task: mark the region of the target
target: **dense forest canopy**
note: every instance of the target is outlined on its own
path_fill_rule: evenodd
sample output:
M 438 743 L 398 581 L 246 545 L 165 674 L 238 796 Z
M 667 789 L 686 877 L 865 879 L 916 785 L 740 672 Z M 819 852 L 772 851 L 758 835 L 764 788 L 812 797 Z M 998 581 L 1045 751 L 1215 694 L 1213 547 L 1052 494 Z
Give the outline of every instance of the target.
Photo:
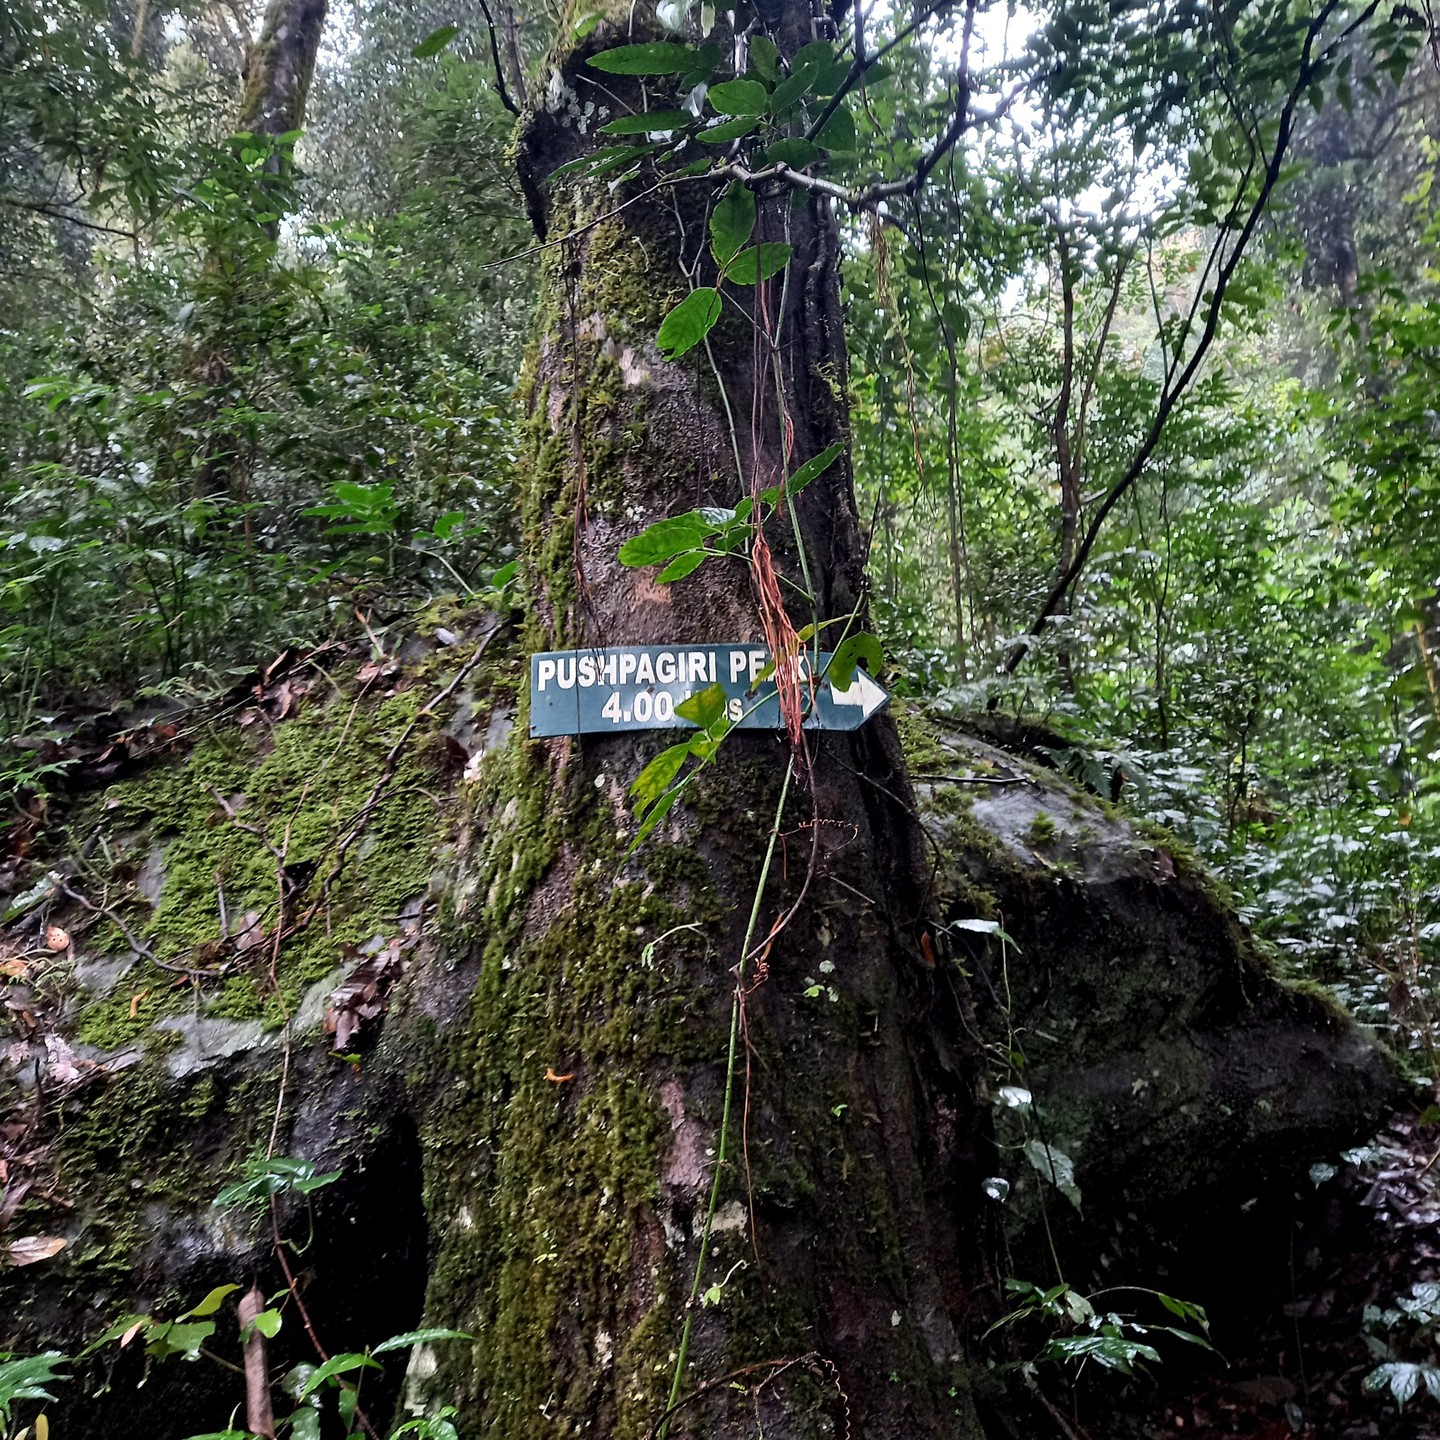
M 512 0 L 318 1 L 18 0 L 0 7 L 0 764 L 0 905 L 20 915 L 30 848 L 138 725 L 232 699 L 277 657 L 359 644 L 380 667 L 418 628 L 452 646 L 463 614 L 509 616 L 533 650 L 624 619 L 622 570 L 643 569 L 687 624 L 727 614 L 719 580 L 758 594 L 766 638 L 842 636 L 910 714 L 969 720 L 1194 853 L 1285 976 L 1329 989 L 1424 1078 L 1440 1071 L 1440 247 L 1440 36 L 1427 5 L 1356 0 L 1152 3 L 757 5 L 753 14 L 670 0 L 645 11 Z M 601 413 L 638 373 L 687 357 L 738 477 L 726 511 L 693 476 L 657 492 L 597 487 L 624 424 Z M 631 798 L 648 835 L 714 751 L 690 740 Z M 780 482 L 820 455 L 812 497 L 853 482 L 854 518 L 802 520 Z M 582 477 L 573 537 L 544 483 L 548 463 L 592 468 L 601 519 L 589 532 Z M 607 226 L 619 215 L 639 236 L 612 278 L 597 281 Z M 748 526 L 768 504 L 777 561 L 760 565 Z M 622 313 L 644 326 L 646 350 L 602 338 Z M 784 377 L 803 349 L 809 389 Z M 838 268 L 838 306 L 815 299 Z M 720 435 L 692 416 L 696 447 Z M 1023 848 L 1044 851 L 1045 814 Z

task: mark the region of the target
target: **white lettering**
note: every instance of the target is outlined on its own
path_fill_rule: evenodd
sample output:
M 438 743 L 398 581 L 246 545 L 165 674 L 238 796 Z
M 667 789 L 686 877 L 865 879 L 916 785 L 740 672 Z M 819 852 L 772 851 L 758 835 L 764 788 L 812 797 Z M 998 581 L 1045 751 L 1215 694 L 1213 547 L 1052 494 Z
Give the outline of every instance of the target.
M 569 689 L 574 687 L 576 676 L 576 661 L 573 655 L 568 658 L 559 658 L 555 666 L 557 682 L 561 688 Z
M 635 683 L 640 684 L 653 684 L 656 678 L 651 656 L 647 653 L 640 653 L 635 673 Z
M 688 670 L 688 680 L 692 683 L 704 683 L 706 676 L 706 655 L 704 651 L 695 650 L 687 653 Z
M 597 658 L 597 671 L 602 683 L 609 685 L 617 684 L 617 663 L 615 654 L 611 652 Z
M 537 690 L 543 693 L 547 682 L 555 679 L 556 669 L 555 661 L 550 659 L 540 659 L 537 665 Z
M 619 660 L 619 683 L 623 685 L 628 684 L 636 669 L 636 655 L 632 652 L 626 651 L 621 653 Z
M 733 722 L 737 722 L 742 718 L 743 712 L 741 700 L 737 697 L 730 699 L 728 703 L 728 711 L 729 719 Z
M 749 650 L 749 680 L 751 687 L 755 685 L 760 672 L 766 665 L 767 651 L 763 650 Z
M 581 688 L 588 688 L 594 686 L 596 682 L 596 665 L 593 655 L 585 654 L 580 657 L 578 665 L 578 683 Z
M 663 685 L 671 685 L 677 682 L 676 656 L 669 652 L 663 652 L 655 658 L 654 668 L 657 681 Z
M 738 683 L 746 667 L 746 653 L 742 650 L 732 650 L 729 657 L 730 661 L 730 683 Z

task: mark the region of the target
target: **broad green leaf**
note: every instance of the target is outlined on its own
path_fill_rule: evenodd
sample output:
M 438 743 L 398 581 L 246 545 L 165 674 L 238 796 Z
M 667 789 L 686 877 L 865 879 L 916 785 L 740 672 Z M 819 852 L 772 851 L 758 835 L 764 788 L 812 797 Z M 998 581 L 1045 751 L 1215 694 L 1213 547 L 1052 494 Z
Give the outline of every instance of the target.
M 435 30 L 411 50 L 414 59 L 427 59 L 436 56 L 449 46 L 459 33 L 459 27 L 455 25 L 446 25 Z
M 228 1296 L 241 1288 L 237 1283 L 214 1287 L 197 1305 L 179 1318 L 203 1318 L 215 1314 Z
M 698 692 L 676 706 L 675 712 L 680 718 L 691 721 L 703 730 L 708 730 L 726 717 L 727 698 L 723 688 L 718 682 Z
M 658 584 L 670 583 L 685 577 L 694 572 L 708 558 L 706 550 L 698 549 L 681 554 L 671 561 L 655 578 Z
M 863 660 L 872 674 L 878 674 L 883 667 L 883 649 L 877 637 L 867 632 L 855 632 L 845 637 L 835 651 L 826 670 L 826 677 L 834 688 L 847 691 L 854 682 L 858 663 Z
M 776 83 L 779 78 L 780 51 L 773 41 L 764 33 L 757 33 L 750 38 L 750 61 L 757 73 L 772 84 Z
M 680 785 L 668 792 L 652 807 L 639 827 L 628 853 L 633 853 L 653 831 L 678 801 L 685 787 Z
M 665 793 L 678 775 L 690 753 L 689 741 L 667 747 L 655 756 L 642 770 L 630 786 L 629 793 L 634 797 L 638 814 L 649 808 Z
M 453 1340 L 474 1340 L 475 1336 L 469 1333 L 451 1329 L 431 1327 L 397 1334 L 374 1346 L 370 1353 L 377 1355 L 422 1344 Z
M 782 242 L 764 242 L 741 251 L 730 261 L 725 270 L 725 279 L 737 284 L 752 285 L 768 280 L 785 268 L 791 256 L 791 246 Z
M 783 163 L 792 169 L 802 169 L 819 157 L 819 151 L 817 146 L 801 137 L 778 140 L 767 148 L 763 157 L 764 165 Z
M 815 143 L 821 147 L 832 152 L 850 154 L 858 150 L 858 136 L 854 117 L 848 106 L 841 103 L 815 138 Z
M 380 1370 L 380 1366 L 367 1355 L 352 1352 L 336 1355 L 314 1370 L 308 1378 L 296 1400 L 303 1401 L 328 1381 L 362 1368 Z
M 1077 1210 L 1081 1211 L 1081 1195 L 1075 1180 L 1074 1162 L 1066 1153 L 1035 1138 L 1025 1144 L 1025 1154 L 1031 1165 L 1045 1178 L 1053 1183 Z
M 753 192 L 739 181 L 733 181 L 727 188 L 713 209 L 710 219 L 711 247 L 716 262 L 722 269 L 730 263 L 748 241 L 753 231 L 756 218 L 756 200 Z
M 703 340 L 718 320 L 721 310 L 721 299 L 718 291 L 711 287 L 699 287 L 679 303 L 664 319 L 657 334 L 657 343 L 665 358 L 673 360 L 683 355 Z
M 618 555 L 621 564 L 631 569 L 666 563 L 676 556 L 701 545 L 711 528 L 698 513 L 693 511 L 656 522 L 621 546 Z
M 207 1320 L 186 1323 L 176 1322 L 152 1326 L 147 1335 L 146 1351 L 154 1358 L 162 1360 L 177 1354 L 193 1360 L 198 1357 L 201 1346 L 216 1332 L 214 1323 Z
M 712 107 L 719 113 L 732 116 L 761 116 L 767 112 L 770 97 L 761 82 L 741 78 L 724 82 L 709 88 L 707 98 Z
M 758 121 L 742 117 L 726 121 L 700 131 L 696 137 L 701 143 L 713 145 L 727 144 L 750 133 L 757 127 Z
M 690 69 L 700 56 L 691 47 L 671 42 L 648 42 L 612 48 L 589 57 L 587 63 L 592 67 L 609 74 L 652 76 L 682 73 Z
M 259 1333 L 268 1339 L 273 1339 L 281 1330 L 283 1323 L 283 1318 L 280 1311 L 273 1309 L 268 1309 L 256 1315 L 247 1328 Z
M 619 135 L 645 134 L 678 130 L 695 123 L 695 117 L 684 111 L 664 110 L 620 117 L 600 127 L 603 133 Z

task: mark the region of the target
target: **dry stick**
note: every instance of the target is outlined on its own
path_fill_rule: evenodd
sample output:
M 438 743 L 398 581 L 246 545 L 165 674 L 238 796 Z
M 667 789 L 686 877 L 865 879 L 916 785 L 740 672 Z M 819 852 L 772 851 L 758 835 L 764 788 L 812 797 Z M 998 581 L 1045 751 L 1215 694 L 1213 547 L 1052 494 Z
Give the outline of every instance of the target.
M 272 1440 L 275 1434 L 269 1382 L 265 1337 L 253 1323 L 265 1307 L 265 1298 L 258 1285 L 254 1285 L 241 1299 L 238 1306 L 238 1317 L 242 1332 L 249 1331 L 242 1343 L 246 1389 L 246 1426 L 251 1432 Z

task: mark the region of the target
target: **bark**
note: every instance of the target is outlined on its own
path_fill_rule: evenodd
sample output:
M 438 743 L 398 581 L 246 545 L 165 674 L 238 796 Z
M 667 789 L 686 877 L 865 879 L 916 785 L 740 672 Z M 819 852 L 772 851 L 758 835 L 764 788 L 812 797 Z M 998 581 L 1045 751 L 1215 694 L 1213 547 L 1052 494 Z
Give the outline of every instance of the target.
M 269 0 L 259 38 L 247 56 L 235 133 L 277 140 L 301 129 L 327 13 L 327 0 Z M 226 306 L 240 305 L 268 266 L 279 231 L 279 220 L 256 220 L 255 245 L 242 229 L 228 232 L 225 253 L 218 244 L 210 255 L 206 283 L 221 290 Z M 223 431 L 208 440 L 205 462 L 196 472 L 196 494 L 246 499 L 250 462 L 244 438 Z M 203 344 L 191 358 L 196 380 L 212 391 L 212 409 L 232 401 L 233 364 L 225 343 Z M 278 214 L 289 208 L 288 146 L 269 156 L 264 169 L 277 179 L 264 184 L 256 195 L 263 213 Z
M 275 138 L 301 129 L 327 11 L 327 0 L 269 0 L 260 37 L 247 60 L 244 91 L 236 122 L 236 131 Z
M 748 1436 L 759 1419 L 769 1437 L 976 1435 L 961 1346 L 977 1277 L 976 1211 L 981 1180 L 976 1060 L 956 971 L 934 965 L 922 840 L 893 724 L 882 717 L 854 736 L 814 736 L 780 823 L 785 841 L 759 897 L 761 938 L 793 907 L 793 917 L 746 978 L 730 1145 L 713 1238 L 697 1287 L 718 1303 L 692 1304 L 722 1123 L 735 969 L 789 755 L 781 738 L 736 734 L 653 843 L 629 860 L 625 788 L 667 736 L 524 741 L 522 713 L 507 765 L 486 803 L 502 816 L 477 859 L 476 891 L 488 897 L 470 940 L 481 970 L 473 1029 L 451 1080 L 430 1183 L 433 1208 L 469 1217 L 441 1238 L 427 1317 L 481 1336 L 473 1354 L 439 1372 L 478 1435 Z M 836 225 L 824 202 L 763 193 L 757 237 L 793 245 L 789 275 L 734 297 L 780 333 L 778 388 L 755 324 L 732 307 L 705 347 L 666 364 L 652 342 L 661 315 L 686 292 L 676 256 L 704 251 L 706 212 L 702 187 L 678 188 L 608 216 L 619 198 L 600 184 L 542 185 L 548 172 L 592 147 L 563 111 L 534 113 L 522 133 L 520 164 L 540 224 L 550 236 L 540 334 L 528 383 L 532 449 L 523 513 L 534 616 L 528 647 L 762 639 L 758 602 L 743 562 L 714 562 L 672 588 L 617 563 L 619 545 L 652 521 L 696 505 L 730 505 L 846 435 L 845 350 L 838 296 Z M 848 464 L 838 463 L 803 493 L 796 508 L 814 604 L 788 591 L 796 625 L 864 612 L 863 550 Z M 646 34 L 639 16 L 604 26 L 558 64 L 577 102 L 614 103 L 586 77 L 585 55 Z M 803 567 L 787 520 L 769 527 L 778 568 L 799 585 Z M 811 37 L 808 13 L 791 6 L 769 28 L 790 53 Z M 609 89 L 638 106 L 639 85 L 607 76 Z M 694 1333 L 676 1379 L 688 1319 Z

